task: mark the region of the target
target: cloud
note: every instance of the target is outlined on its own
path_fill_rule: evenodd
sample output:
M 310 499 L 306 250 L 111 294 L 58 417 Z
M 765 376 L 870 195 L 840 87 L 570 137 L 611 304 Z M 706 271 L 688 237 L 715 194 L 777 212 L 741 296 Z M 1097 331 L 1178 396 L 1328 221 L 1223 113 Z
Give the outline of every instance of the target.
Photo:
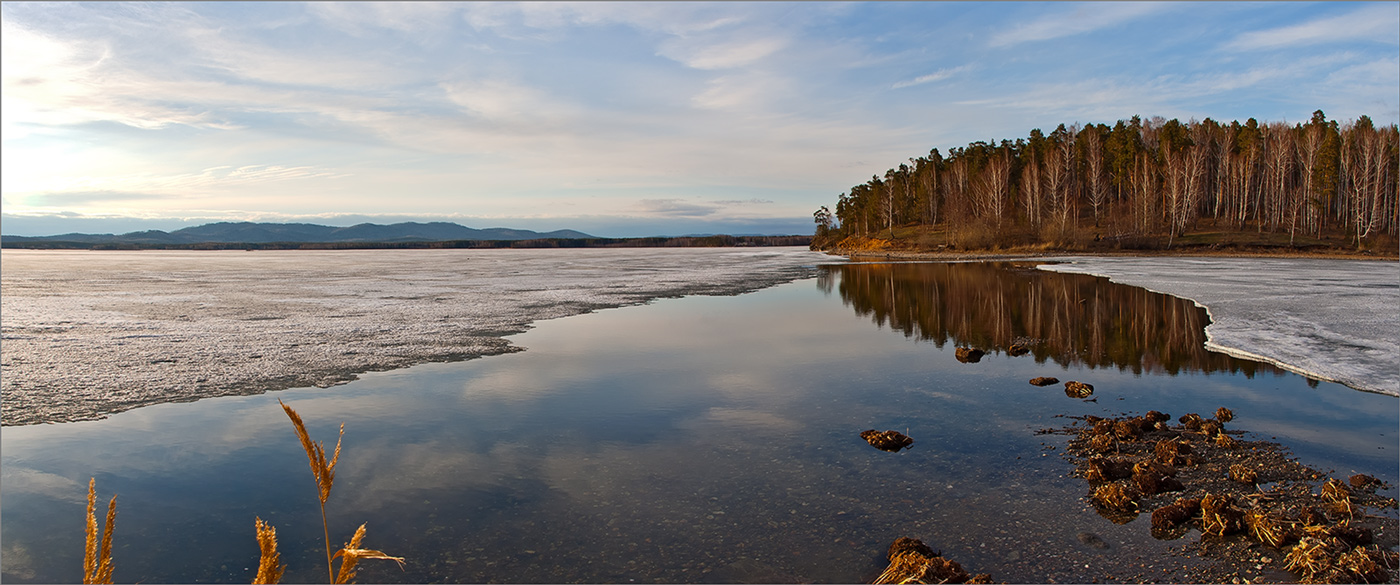
M 695 69 L 708 70 L 732 69 L 751 65 L 785 48 L 788 44 L 788 40 L 761 33 L 749 38 L 744 38 L 720 40 L 680 38 L 663 45 L 659 54 Z
M 711 205 L 688 203 L 680 199 L 644 199 L 639 201 L 637 207 L 644 213 L 651 215 L 679 217 L 702 217 L 715 214 L 718 210 L 715 206 Z
M 52 177 L 46 182 L 26 185 L 25 192 L 49 202 L 63 201 L 68 204 L 104 201 L 126 201 L 180 197 L 206 193 L 214 190 L 292 180 L 346 178 L 349 174 L 313 166 L 245 165 L 240 167 L 224 166 L 205 169 L 199 172 L 162 175 L 143 173 L 114 176 L 83 176 L 79 175 Z
M 949 69 L 941 69 L 933 73 L 917 77 L 913 79 L 895 83 L 890 87 L 893 89 L 899 89 L 943 80 L 970 68 L 965 65 Z
M 1164 8 L 1164 4 L 1145 2 L 1108 3 L 1091 2 L 1075 5 L 1072 10 L 1059 12 L 1015 27 L 993 36 L 988 45 L 1003 48 L 1025 43 L 1049 40 L 1087 33 L 1115 26 L 1159 12 Z
M 1297 47 L 1325 43 L 1369 41 L 1393 44 L 1397 42 L 1397 24 L 1400 20 L 1400 5 L 1393 3 L 1376 3 L 1364 7 L 1347 14 L 1317 19 L 1296 25 L 1244 33 L 1226 45 L 1225 49 L 1246 50 L 1255 50 Z

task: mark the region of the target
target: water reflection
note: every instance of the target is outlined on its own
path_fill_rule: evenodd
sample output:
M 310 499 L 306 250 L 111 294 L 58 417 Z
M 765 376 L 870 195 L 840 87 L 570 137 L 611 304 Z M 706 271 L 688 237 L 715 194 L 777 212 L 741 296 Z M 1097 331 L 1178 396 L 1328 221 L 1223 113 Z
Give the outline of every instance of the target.
M 1091 368 L 1113 367 L 1135 373 L 1238 372 L 1251 377 L 1257 372 L 1280 373 L 1273 365 L 1243 360 L 1205 349 L 1205 326 L 1211 323 L 1206 310 L 1185 299 L 1112 283 L 1101 277 L 1036 270 L 1033 263 L 866 263 L 823 266 L 817 284 L 828 295 L 835 287 L 846 305 L 877 323 L 943 347 L 947 343 L 1006 353 L 1013 344 L 1027 345 L 1038 364 L 1050 360 L 1063 366 L 1082 365 Z
M 1087 359 L 1073 319 L 1086 319 L 1080 308 L 1027 293 L 1029 282 L 1094 282 L 1092 278 L 973 266 L 829 267 L 819 288 L 808 279 L 737 297 L 687 297 L 540 323 L 511 341 L 527 351 L 478 360 L 372 373 L 351 384 L 139 408 L 95 422 L 0 428 L 3 438 L 3 582 L 73 582 L 81 577 L 83 507 L 88 477 L 97 476 L 99 495 L 119 494 L 116 579 L 149 582 L 248 582 L 256 568 L 255 516 L 276 525 L 289 583 L 325 579 L 321 523 L 305 458 L 277 399 L 295 407 L 317 440 L 333 439 L 342 420 L 347 434 L 327 512 L 336 543 L 367 522 L 367 545 L 410 560 L 403 571 L 392 563 L 362 565 L 363 582 L 869 582 L 884 566 L 882 554 L 896 536 L 919 537 L 970 568 L 1010 582 L 1113 580 L 1106 564 L 1160 558 L 1165 548 L 1140 521 L 1115 526 L 1081 503 L 1083 483 L 1058 456 L 1064 437 L 1034 432 L 1066 423 L 1062 417 L 1167 409 L 1174 414 L 1232 408 L 1240 427 L 1276 437 L 1309 463 L 1394 480 L 1395 399 L 1327 384 L 1312 390 L 1294 375 L 1248 377 L 1180 365 L 1178 376 L 1137 375 L 1110 358 Z M 1170 327 L 1195 331 L 1177 343 L 1107 355 L 1179 355 L 1199 345 L 1200 310 L 1178 302 L 1175 316 L 1155 313 L 1139 336 L 1162 334 Z M 1075 285 L 1056 293 L 1114 315 L 1113 302 L 1170 303 L 1160 295 L 1137 297 L 1128 287 Z M 1000 350 L 1018 337 L 1037 337 L 1040 360 L 989 355 L 976 365 L 958 362 L 949 341 Z M 1047 374 L 1094 383 L 1097 403 L 1067 398 L 1059 389 L 1032 386 L 1026 380 Z M 898 453 L 879 452 L 858 436 L 865 429 L 897 429 L 917 441 Z M 1011 302 L 1001 332 L 977 332 L 992 311 L 978 305 Z M 1111 554 L 1085 545 L 1075 535 L 1086 530 L 1112 543 Z M 1023 299 L 1055 325 L 1027 326 Z M 879 321 L 935 343 L 913 342 L 869 323 Z

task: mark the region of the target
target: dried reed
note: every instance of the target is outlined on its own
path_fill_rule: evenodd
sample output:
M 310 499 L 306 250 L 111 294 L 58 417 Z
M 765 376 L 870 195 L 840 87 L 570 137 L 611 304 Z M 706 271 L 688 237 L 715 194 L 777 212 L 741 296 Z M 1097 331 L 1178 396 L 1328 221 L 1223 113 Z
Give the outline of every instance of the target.
M 1258 478 L 1257 472 L 1252 468 L 1243 464 L 1237 463 L 1232 465 L 1228 469 L 1228 474 L 1230 479 L 1241 483 L 1252 484 L 1256 483 Z
M 340 434 L 331 459 L 327 463 L 325 450 L 322 444 L 311 441 L 301 418 L 296 411 L 278 400 L 293 423 L 297 435 L 308 457 L 310 467 L 317 485 L 325 538 L 328 576 L 331 584 L 347 583 L 355 577 L 357 563 L 363 559 L 378 559 L 393 560 L 403 567 L 403 558 L 390 556 L 380 551 L 359 548 L 367 527 L 362 524 L 353 535 L 351 541 L 333 555 L 330 550 L 328 524 L 326 520 L 325 505 L 333 485 L 335 467 L 338 461 L 344 432 L 344 424 L 340 424 Z M 341 558 L 340 571 L 336 571 L 333 565 L 334 558 Z M 259 543 L 264 543 L 261 526 L 259 532 Z M 272 542 L 275 550 L 275 534 L 271 534 Z M 264 560 L 268 554 L 264 547 Z
M 356 576 L 356 567 L 360 559 L 373 559 L 394 560 L 403 568 L 404 558 L 390 556 L 380 551 L 359 548 L 366 531 L 366 525 L 362 524 L 353 535 L 351 541 L 333 556 L 341 558 L 341 564 L 333 583 L 348 583 Z
M 1335 562 L 1335 555 L 1326 539 L 1305 537 L 1285 555 L 1285 568 L 1299 574 L 1303 582 L 1317 582 L 1317 578 L 1330 570 Z
M 1330 478 L 1320 489 L 1320 496 L 1328 502 L 1330 511 L 1336 514 L 1343 514 L 1350 518 L 1354 516 L 1355 512 L 1350 499 L 1350 490 L 1340 481 L 1335 478 Z
M 95 511 L 96 498 L 95 493 L 95 478 L 90 478 L 88 501 L 86 512 L 86 532 L 83 583 L 98 584 L 111 584 L 113 569 L 111 557 L 111 547 L 116 513 L 115 504 L 115 494 L 109 504 L 105 525 L 102 535 L 100 549 L 98 547 Z
M 253 585 L 267 585 L 279 583 L 286 567 L 285 565 L 280 565 L 280 554 L 277 550 L 276 529 L 259 518 L 255 518 L 255 527 L 261 554 L 258 571 L 252 582 Z
M 1220 536 L 1242 531 L 1244 522 L 1244 513 L 1234 507 L 1233 498 L 1227 495 L 1219 494 L 1207 494 L 1201 500 L 1202 533 Z
M 335 583 L 335 575 L 331 568 L 332 558 L 329 542 L 328 524 L 326 520 L 325 505 L 334 483 L 334 469 L 338 461 L 344 432 L 344 423 L 340 427 L 340 433 L 332 459 L 327 463 L 325 449 L 322 444 L 311 441 L 300 416 L 290 407 L 286 405 L 279 398 L 279 403 L 292 421 L 297 435 L 308 457 L 310 467 L 317 485 L 319 502 L 323 521 L 323 531 L 328 573 L 332 583 Z

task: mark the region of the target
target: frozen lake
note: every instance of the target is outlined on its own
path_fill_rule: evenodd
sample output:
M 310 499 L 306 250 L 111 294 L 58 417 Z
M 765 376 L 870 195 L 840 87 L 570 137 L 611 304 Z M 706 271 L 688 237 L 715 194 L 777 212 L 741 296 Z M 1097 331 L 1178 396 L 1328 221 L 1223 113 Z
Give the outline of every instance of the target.
M 0 310 L 3 314 L 3 425 L 89 420 L 146 405 L 306 386 L 328 386 L 354 379 L 357 373 L 398 368 L 424 362 L 458 360 L 517 351 L 503 336 L 524 331 L 537 321 L 683 295 L 732 295 L 812 275 L 814 263 L 830 258 L 801 248 L 713 248 L 687 249 L 268 251 L 55 251 L 5 250 L 0 254 Z

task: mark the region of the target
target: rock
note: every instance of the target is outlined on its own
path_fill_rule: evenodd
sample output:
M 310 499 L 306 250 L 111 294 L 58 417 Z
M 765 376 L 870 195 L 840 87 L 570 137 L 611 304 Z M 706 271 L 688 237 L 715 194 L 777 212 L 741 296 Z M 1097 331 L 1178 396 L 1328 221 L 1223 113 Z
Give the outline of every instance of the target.
M 955 356 L 958 361 L 965 363 L 978 363 L 985 354 L 983 350 L 973 348 L 959 347 L 955 351 Z
M 1383 485 L 1382 481 L 1374 477 L 1363 474 L 1356 474 L 1349 477 L 1349 482 L 1352 487 L 1360 488 L 1377 487 Z
M 1029 383 L 1033 385 L 1042 387 L 1060 383 L 1058 379 L 1053 377 L 1037 377 L 1030 380 Z
M 1110 545 L 1099 536 L 1090 532 L 1079 532 L 1076 536 L 1079 541 L 1084 544 L 1100 550 L 1105 550 L 1111 548 Z
M 889 430 L 881 432 L 872 429 L 861 432 L 860 436 L 876 448 L 882 450 L 890 452 L 896 452 L 908 447 L 914 442 L 913 439 L 897 431 Z

